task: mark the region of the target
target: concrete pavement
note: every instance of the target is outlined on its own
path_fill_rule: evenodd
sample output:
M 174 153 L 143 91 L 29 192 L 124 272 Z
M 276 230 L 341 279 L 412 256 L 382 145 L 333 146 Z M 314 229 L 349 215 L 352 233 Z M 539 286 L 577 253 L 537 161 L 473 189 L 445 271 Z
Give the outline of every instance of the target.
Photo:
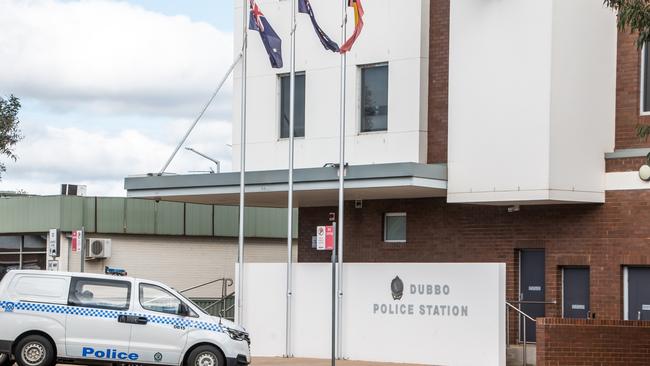
M 288 359 L 286 358 L 270 358 L 254 357 L 251 366 L 331 366 L 331 360 L 315 359 L 293 358 Z M 388 363 L 376 363 L 370 362 L 341 360 L 336 362 L 337 366 L 416 366 L 415 365 Z M 423 365 L 416 365 L 419 366 Z

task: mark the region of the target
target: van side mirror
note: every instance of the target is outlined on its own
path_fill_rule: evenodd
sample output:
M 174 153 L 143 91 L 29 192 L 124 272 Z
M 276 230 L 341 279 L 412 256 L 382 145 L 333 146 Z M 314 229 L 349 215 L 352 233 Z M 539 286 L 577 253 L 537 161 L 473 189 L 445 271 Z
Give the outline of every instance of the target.
M 179 305 L 178 310 L 178 315 L 183 316 L 188 316 L 191 314 L 191 310 L 187 304 L 181 302 Z

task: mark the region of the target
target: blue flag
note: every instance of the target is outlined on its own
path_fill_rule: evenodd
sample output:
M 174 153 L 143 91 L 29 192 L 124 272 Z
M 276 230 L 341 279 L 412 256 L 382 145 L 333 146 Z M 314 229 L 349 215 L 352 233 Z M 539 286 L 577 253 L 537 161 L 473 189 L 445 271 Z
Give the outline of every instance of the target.
M 249 21 L 249 29 L 252 30 L 258 31 L 270 60 L 272 68 L 282 68 L 283 64 L 281 46 L 282 41 L 266 19 L 265 17 L 254 0 L 250 0 L 251 7 Z
M 317 22 L 311 5 L 309 0 L 299 0 L 298 3 L 299 12 L 309 14 L 310 18 L 315 31 L 324 48 L 333 52 L 339 52 L 339 48 L 338 44 L 331 39 L 320 27 Z

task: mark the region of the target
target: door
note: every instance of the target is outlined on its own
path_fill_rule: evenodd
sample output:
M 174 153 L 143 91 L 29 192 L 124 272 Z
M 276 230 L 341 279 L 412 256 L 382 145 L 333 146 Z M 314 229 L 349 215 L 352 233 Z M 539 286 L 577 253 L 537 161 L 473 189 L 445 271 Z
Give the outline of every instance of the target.
M 120 322 L 119 314 L 131 308 L 131 293 L 132 285 L 131 281 L 72 277 L 68 297 L 68 306 L 66 320 L 66 353 L 67 357 L 106 360 L 112 360 L 127 359 L 131 329 L 131 324 Z
M 650 320 L 650 268 L 638 267 L 626 267 L 627 275 L 627 301 L 628 305 L 627 310 L 626 319 L 631 320 Z
M 562 269 L 563 285 L 563 318 L 588 318 L 590 314 L 589 273 L 589 268 L 571 268 L 567 267 Z
M 179 364 L 187 339 L 190 321 L 197 320 L 198 316 L 192 312 L 187 316 L 182 315 L 184 302 L 166 289 L 158 285 L 140 282 L 138 286 L 138 300 L 136 305 L 137 311 L 145 317 L 145 321 L 133 326 L 131 337 L 131 345 L 130 352 L 137 353 L 142 363 L 161 364 Z
M 544 250 L 520 250 L 520 307 L 522 311 L 534 319 L 545 316 L 545 306 L 543 302 L 545 301 L 545 254 Z M 534 322 L 522 316 L 520 320 L 520 327 L 519 335 L 520 342 L 524 340 L 524 323 L 525 321 L 526 342 L 536 342 L 536 328 Z

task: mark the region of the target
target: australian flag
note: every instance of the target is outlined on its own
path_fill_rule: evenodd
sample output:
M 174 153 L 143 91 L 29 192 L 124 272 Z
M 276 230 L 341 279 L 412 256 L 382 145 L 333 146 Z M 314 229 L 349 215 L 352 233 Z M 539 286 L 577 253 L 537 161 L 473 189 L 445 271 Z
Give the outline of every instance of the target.
M 250 0 L 250 6 L 249 29 L 252 30 L 258 31 L 270 60 L 272 68 L 282 68 L 283 64 L 281 46 L 282 42 L 280 38 L 271 26 L 257 5 L 254 0 Z
M 338 44 L 331 39 L 320 27 L 317 22 L 311 5 L 309 0 L 298 0 L 298 4 L 299 12 L 307 14 L 310 16 L 311 22 L 318 37 L 325 49 L 329 50 L 333 52 L 339 52 L 339 48 Z

